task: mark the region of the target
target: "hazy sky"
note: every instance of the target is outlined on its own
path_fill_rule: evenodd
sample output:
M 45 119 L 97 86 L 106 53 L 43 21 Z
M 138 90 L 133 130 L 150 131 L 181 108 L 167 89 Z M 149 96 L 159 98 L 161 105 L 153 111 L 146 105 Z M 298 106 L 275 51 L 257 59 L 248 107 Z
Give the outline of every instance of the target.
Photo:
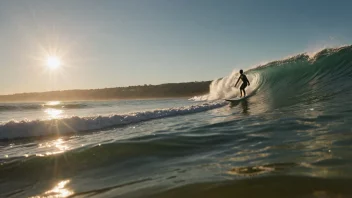
M 328 46 L 351 44 L 352 40 L 352 1 L 302 0 L 287 1 L 279 0 L 164 0 L 0 0 L 0 94 L 20 92 L 43 91 L 58 89 L 82 89 L 177 82 L 211 80 L 228 75 L 235 69 L 252 67 L 257 64 Z M 44 64 L 48 54 L 59 56 L 62 60 L 63 66 L 55 70 L 48 69 Z

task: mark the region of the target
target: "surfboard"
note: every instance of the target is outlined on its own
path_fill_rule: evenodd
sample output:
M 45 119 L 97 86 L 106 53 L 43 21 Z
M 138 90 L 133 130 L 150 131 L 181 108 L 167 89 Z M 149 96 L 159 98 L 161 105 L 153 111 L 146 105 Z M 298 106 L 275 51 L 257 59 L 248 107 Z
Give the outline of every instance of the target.
M 250 95 L 247 95 L 247 96 L 240 98 L 224 99 L 226 100 L 224 101 L 233 102 L 238 102 L 246 99 L 250 97 Z

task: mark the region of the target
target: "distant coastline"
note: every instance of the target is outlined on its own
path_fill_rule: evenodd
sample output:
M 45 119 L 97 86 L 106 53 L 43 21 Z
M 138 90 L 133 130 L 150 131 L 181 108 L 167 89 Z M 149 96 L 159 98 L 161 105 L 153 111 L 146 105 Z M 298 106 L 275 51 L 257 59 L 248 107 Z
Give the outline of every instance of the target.
M 205 94 L 209 92 L 209 88 L 211 81 L 203 81 L 201 82 L 193 82 L 175 83 L 171 83 L 156 85 L 141 85 L 137 86 L 121 87 L 98 89 L 67 90 L 59 91 L 40 92 L 26 93 L 20 93 L 8 95 L 0 95 L 0 102 L 11 102 L 34 101 L 50 101 L 57 100 L 61 101 L 84 100 L 106 100 L 129 99 L 140 99 L 163 98 L 191 97 L 193 96 Z

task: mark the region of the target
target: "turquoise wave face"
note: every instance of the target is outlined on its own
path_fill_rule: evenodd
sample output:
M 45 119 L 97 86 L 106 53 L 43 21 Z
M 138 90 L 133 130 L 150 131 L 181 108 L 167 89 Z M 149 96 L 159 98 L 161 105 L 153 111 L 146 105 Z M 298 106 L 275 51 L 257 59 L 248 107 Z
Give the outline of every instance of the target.
M 257 93 L 259 102 L 268 106 L 269 110 L 275 109 L 286 106 L 303 104 L 302 105 L 332 102 L 331 104 L 348 102 L 351 98 L 352 78 L 352 46 L 333 49 L 326 49 L 316 54 L 312 57 L 305 54 L 298 55 L 288 59 L 272 62 L 248 71 L 249 76 L 255 74 L 260 76 L 258 92 Z

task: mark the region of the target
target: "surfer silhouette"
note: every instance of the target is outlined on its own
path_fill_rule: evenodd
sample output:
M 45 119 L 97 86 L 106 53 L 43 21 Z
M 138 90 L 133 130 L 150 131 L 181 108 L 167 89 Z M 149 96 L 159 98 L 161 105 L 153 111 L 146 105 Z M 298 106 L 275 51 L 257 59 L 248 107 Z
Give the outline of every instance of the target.
M 243 93 L 243 97 L 247 96 L 246 95 L 245 88 L 247 87 L 247 83 L 249 87 L 250 85 L 250 83 L 247 78 L 245 74 L 243 74 L 243 70 L 241 68 L 240 73 L 240 75 L 235 85 L 236 88 L 239 81 L 240 80 L 242 80 L 242 84 L 240 88 L 241 98 L 242 96 L 242 91 Z

